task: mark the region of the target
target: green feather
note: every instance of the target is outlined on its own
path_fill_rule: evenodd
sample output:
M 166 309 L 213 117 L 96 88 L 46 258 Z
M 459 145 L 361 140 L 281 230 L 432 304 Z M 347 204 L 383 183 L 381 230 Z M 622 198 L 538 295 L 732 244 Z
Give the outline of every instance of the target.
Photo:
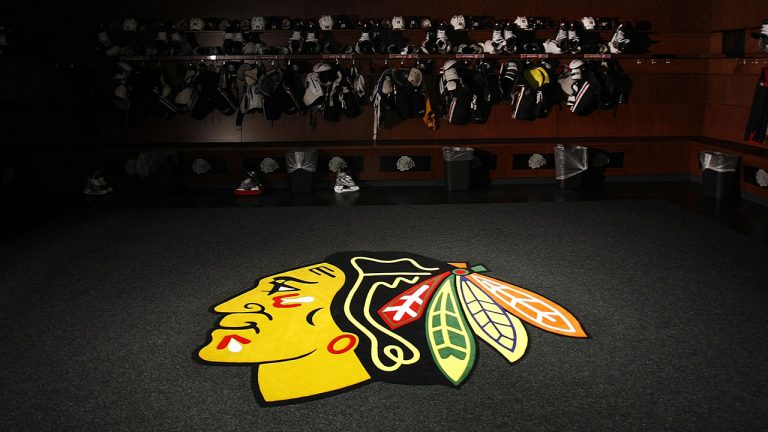
M 468 375 L 474 365 L 475 357 L 475 341 L 469 326 L 464 316 L 454 288 L 450 278 L 446 278 L 434 294 L 429 304 L 425 321 L 427 340 L 431 354 L 440 371 L 455 385 L 459 385 Z

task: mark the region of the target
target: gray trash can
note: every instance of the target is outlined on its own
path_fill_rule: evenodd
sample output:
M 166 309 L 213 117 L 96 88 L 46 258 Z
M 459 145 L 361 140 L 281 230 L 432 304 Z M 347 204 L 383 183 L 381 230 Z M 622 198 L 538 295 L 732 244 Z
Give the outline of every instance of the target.
M 596 187 L 604 184 L 605 182 L 607 168 L 610 161 L 608 153 L 602 150 L 590 147 L 587 151 L 588 157 L 588 164 L 586 172 L 584 174 L 584 181 L 583 183 L 585 187 Z
M 467 147 L 443 147 L 442 151 L 445 164 L 445 178 L 448 191 L 465 191 L 470 189 L 470 184 L 472 165 L 474 157 L 474 149 Z
M 739 167 L 740 157 L 736 155 L 710 151 L 700 151 L 699 158 L 702 169 L 702 179 L 705 195 L 712 197 L 718 200 L 729 200 L 738 198 L 740 190 L 739 185 Z
M 574 190 L 581 189 L 584 184 L 584 180 L 588 166 L 588 148 L 580 146 L 565 146 L 561 144 L 554 147 L 556 183 L 560 188 Z
M 292 193 L 311 193 L 314 189 L 314 177 L 317 170 L 318 158 L 318 153 L 316 149 L 309 149 L 303 148 L 301 149 L 292 149 L 286 152 L 286 164 Z

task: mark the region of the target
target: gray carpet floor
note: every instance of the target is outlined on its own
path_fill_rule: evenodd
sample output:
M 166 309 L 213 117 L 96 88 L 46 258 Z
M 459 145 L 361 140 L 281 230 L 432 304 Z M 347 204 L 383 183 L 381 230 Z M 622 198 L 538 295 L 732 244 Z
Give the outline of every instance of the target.
M 762 431 L 768 424 L 768 255 L 765 245 L 669 204 L 653 201 L 394 206 L 89 210 L 69 213 L 0 245 L 0 318 L 3 322 L 0 349 L 0 430 L 96 431 L 145 430 L 305 430 L 706 431 Z M 462 260 L 488 267 L 491 275 L 547 296 L 573 311 L 592 338 L 570 340 L 529 327 L 530 346 L 524 358 L 512 366 L 481 341 L 475 371 L 461 388 L 373 383 L 342 394 L 288 406 L 260 407 L 252 396 L 250 367 L 203 366 L 191 359 L 217 318 L 208 309 L 219 301 L 247 289 L 256 277 L 317 261 L 331 253 L 346 250 L 404 250 L 447 261 Z

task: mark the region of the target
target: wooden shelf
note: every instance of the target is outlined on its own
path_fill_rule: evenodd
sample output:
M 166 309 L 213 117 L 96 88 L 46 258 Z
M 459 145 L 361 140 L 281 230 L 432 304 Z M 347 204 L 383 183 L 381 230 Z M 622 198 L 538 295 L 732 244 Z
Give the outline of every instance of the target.
M 121 61 L 248 61 L 327 60 L 408 60 L 431 59 L 457 59 L 472 60 L 489 59 L 504 60 L 527 59 L 572 59 L 576 58 L 593 60 L 610 59 L 665 59 L 698 60 L 725 58 L 744 58 L 742 57 L 727 57 L 723 55 L 680 55 L 672 53 L 622 54 L 532 54 L 517 53 L 513 54 L 299 54 L 277 55 L 202 55 L 180 56 L 125 56 L 105 57 L 105 59 L 113 59 Z M 768 53 L 764 56 L 748 56 L 745 58 L 768 58 Z

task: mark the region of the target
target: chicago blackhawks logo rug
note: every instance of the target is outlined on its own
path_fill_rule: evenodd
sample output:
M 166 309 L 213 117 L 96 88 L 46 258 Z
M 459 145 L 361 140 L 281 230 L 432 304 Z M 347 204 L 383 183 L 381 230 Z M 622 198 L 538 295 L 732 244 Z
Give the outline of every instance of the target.
M 542 330 L 574 338 L 587 337 L 578 320 L 563 307 L 540 295 L 489 276 L 482 265 L 441 261 L 406 252 L 340 252 L 327 257 L 321 262 L 263 277 L 255 282 L 254 287 L 215 306 L 212 311 L 222 316 L 210 334 L 209 341 L 196 352 L 203 363 L 253 366 L 254 394 L 261 405 L 289 403 L 327 395 L 372 381 L 458 386 L 467 378 L 475 363 L 477 338 L 484 341 L 511 363 L 519 360 L 526 350 L 528 338 L 523 321 Z

